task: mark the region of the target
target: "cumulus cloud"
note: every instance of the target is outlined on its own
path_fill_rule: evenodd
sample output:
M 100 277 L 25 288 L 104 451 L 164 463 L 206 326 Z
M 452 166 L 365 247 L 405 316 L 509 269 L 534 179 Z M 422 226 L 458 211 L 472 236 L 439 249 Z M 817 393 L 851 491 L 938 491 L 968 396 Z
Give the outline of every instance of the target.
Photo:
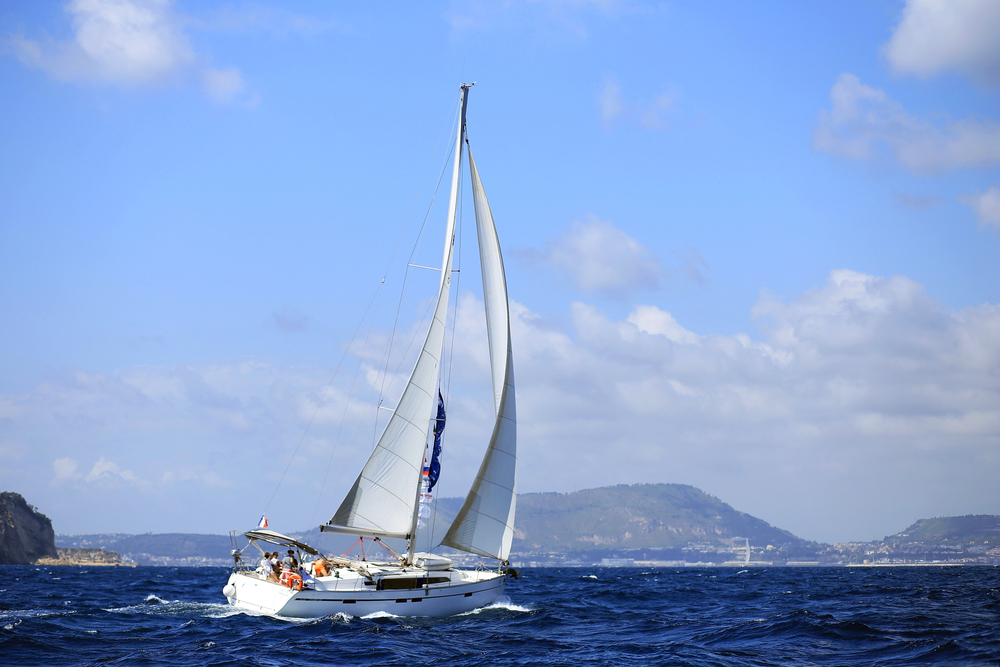
M 996 230 L 1000 232 L 1000 188 L 993 186 L 984 192 L 958 196 L 960 202 L 972 208 L 976 213 L 979 226 L 984 227 L 992 225 Z
M 992 0 L 908 0 L 890 40 L 882 49 L 893 70 L 898 73 L 929 77 L 946 70 L 955 70 L 993 87 L 1000 87 L 1000 10 L 1000 4 Z
M 655 254 L 632 237 L 607 222 L 589 214 L 585 220 L 574 222 L 561 236 L 550 243 L 544 255 L 544 261 L 570 275 L 577 287 L 587 293 L 597 293 L 613 298 L 622 298 L 627 294 L 639 289 L 655 289 L 659 287 L 661 273 L 660 260 Z
M 49 41 L 42 42 L 16 37 L 14 42 L 19 58 L 24 62 L 38 67 L 63 80 L 91 79 L 132 84 L 150 84 L 161 83 L 173 74 L 191 64 L 194 59 L 194 54 L 167 0 L 73 0 L 64 8 L 72 17 L 74 39 L 67 42 Z
M 669 312 L 663 311 L 654 306 L 638 305 L 628 317 L 626 321 L 636 326 L 638 330 L 649 334 L 663 336 L 675 343 L 688 345 L 698 344 L 699 338 L 696 334 L 683 328 Z
M 219 103 L 232 103 L 238 95 L 244 91 L 245 85 L 240 70 L 236 68 L 217 69 L 207 68 L 201 72 L 203 88 L 210 98 Z
M 138 485 L 144 484 L 144 482 L 130 470 L 123 469 L 117 464 L 101 456 L 89 472 L 85 475 L 83 479 L 88 482 L 109 481 L 115 481 L 120 480 Z
M 882 536 L 916 516 L 933 515 L 952 503 L 983 512 L 1000 501 L 990 479 L 1000 472 L 997 450 L 1000 437 L 1000 307 L 990 304 L 953 314 L 928 296 L 918 283 L 903 277 L 882 278 L 845 270 L 832 272 L 825 286 L 787 300 L 764 295 L 752 311 L 761 324 L 763 341 L 744 335 L 699 335 L 684 329 L 669 312 L 650 306 L 637 306 L 624 321 L 615 321 L 585 303 L 574 306 L 571 332 L 537 326 L 531 315 L 519 310 L 513 337 L 519 361 L 519 422 L 527 457 L 541 470 L 558 469 L 576 487 L 634 481 L 682 481 L 699 485 L 802 535 L 821 538 L 813 526 L 823 524 L 827 537 Z M 864 489 L 886 501 L 881 515 L 859 520 L 868 501 L 844 495 L 847 488 Z M 944 466 L 951 481 L 941 481 Z
M 565 322 L 511 302 L 518 408 L 520 487 L 525 491 L 563 491 L 618 483 L 679 482 L 696 485 L 742 509 L 810 539 L 873 539 L 896 531 L 923 515 L 996 512 L 1000 492 L 1000 305 L 988 304 L 953 312 L 931 297 L 914 280 L 837 270 L 819 287 L 785 298 L 764 294 L 751 310 L 761 329 L 756 337 L 692 331 L 662 304 L 637 304 L 619 319 L 589 303 L 574 303 Z M 175 367 L 133 367 L 108 375 L 67 371 L 30 391 L 0 402 L 0 418 L 10 419 L 12 437 L 33 438 L 35 457 L 47 462 L 41 482 L 73 490 L 74 510 L 112 501 L 123 520 L 99 530 L 126 529 L 126 514 L 186 515 L 184 529 L 219 533 L 235 520 L 256 521 L 286 462 L 294 461 L 268 517 L 298 531 L 312 523 L 302 512 L 302 498 L 339 501 L 378 434 L 362 401 L 349 402 L 353 372 L 329 384 L 330 369 L 311 366 L 284 367 L 257 361 Z M 481 300 L 462 292 L 445 392 L 450 412 L 442 495 L 464 495 L 489 437 L 493 406 Z M 367 361 L 360 360 L 360 395 L 366 398 L 374 382 Z M 10 462 L 11 474 L 31 478 L 31 459 Z M 129 510 L 128 489 L 143 488 L 143 507 Z M 82 454 L 69 452 L 100 452 L 96 463 L 79 464 Z M 320 478 L 332 460 L 330 483 L 324 487 Z M 398 387 L 387 392 L 388 407 L 398 394 Z M 207 502 L 214 517 L 198 513 Z M 306 436 L 302 427 L 316 416 Z
M 195 53 L 183 30 L 184 20 L 174 12 L 170 0 L 71 0 L 64 9 L 72 18 L 73 39 L 67 40 L 35 40 L 19 35 L 13 36 L 10 41 L 14 54 L 25 64 L 40 68 L 60 80 L 76 82 L 95 82 L 127 86 L 156 86 L 179 81 L 192 71 L 200 77 L 205 92 L 215 101 L 228 103 L 239 99 L 247 90 L 238 68 L 215 69 L 205 64 Z
M 120 482 L 125 482 L 134 486 L 145 486 L 147 483 L 130 470 L 124 469 L 116 463 L 102 456 L 94 464 L 90 471 L 85 474 L 79 473 L 79 463 L 75 459 L 67 457 L 60 458 L 53 461 L 54 476 L 50 485 L 56 487 L 71 482 L 84 482 L 88 484 L 102 484 Z
M 651 130 L 664 130 L 671 126 L 671 118 L 677 114 L 680 94 L 677 90 L 672 89 L 656 94 L 650 100 L 642 102 L 628 102 L 622 96 L 620 87 L 615 76 L 607 76 L 598 99 L 602 119 L 606 126 L 623 120 Z
M 58 485 L 65 482 L 75 480 L 78 476 L 78 463 L 74 459 L 67 457 L 56 459 L 53 463 L 54 477 L 52 481 L 52 485 Z
M 865 85 L 853 74 L 846 73 L 841 75 L 831 89 L 831 108 L 820 112 L 813 138 L 814 148 L 854 160 L 875 160 L 887 154 L 911 171 L 924 174 L 934 173 L 949 169 L 987 167 L 1000 164 L 1000 125 L 996 121 L 972 119 L 946 120 L 937 124 L 911 115 L 897 102 L 888 97 L 884 91 Z

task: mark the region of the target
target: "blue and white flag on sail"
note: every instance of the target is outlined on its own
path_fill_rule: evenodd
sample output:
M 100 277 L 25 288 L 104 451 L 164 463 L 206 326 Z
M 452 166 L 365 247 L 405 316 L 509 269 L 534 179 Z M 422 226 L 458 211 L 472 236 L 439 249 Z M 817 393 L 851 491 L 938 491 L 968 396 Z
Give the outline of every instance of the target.
M 439 389 L 439 397 L 437 415 L 434 428 L 434 443 L 428 478 L 429 483 L 428 492 L 435 486 L 440 474 L 440 462 L 439 458 L 442 450 L 441 440 L 445 425 L 446 415 L 442 396 Z

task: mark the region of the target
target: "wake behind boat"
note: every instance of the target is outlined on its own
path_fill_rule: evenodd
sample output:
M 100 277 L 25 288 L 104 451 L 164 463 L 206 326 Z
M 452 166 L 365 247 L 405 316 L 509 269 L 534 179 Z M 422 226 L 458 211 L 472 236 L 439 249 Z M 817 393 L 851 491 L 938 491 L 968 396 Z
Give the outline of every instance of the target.
M 394 411 L 360 474 L 330 521 L 320 526 L 321 531 L 367 537 L 384 546 L 383 538 L 406 539 L 407 549 L 382 561 L 325 556 L 305 543 L 264 528 L 244 533 L 249 544 L 233 553 L 236 565 L 223 592 L 233 606 L 282 616 L 311 618 L 342 612 L 357 616 L 380 612 L 402 615 L 441 617 L 465 612 L 490 604 L 503 594 L 512 539 L 516 500 L 516 424 L 508 297 L 500 246 L 492 217 L 466 135 L 466 109 L 470 84 L 461 86 L 460 111 L 439 288 L 433 316 L 421 351 Z M 496 420 L 475 482 L 441 544 L 498 561 L 496 568 L 458 569 L 444 556 L 416 552 L 416 537 L 420 523 L 422 491 L 427 491 L 424 470 L 429 437 L 443 428 L 444 412 L 438 387 L 450 290 L 463 147 L 468 151 L 483 281 Z M 266 564 L 257 565 L 257 558 L 274 545 L 288 554 L 280 576 L 269 576 Z

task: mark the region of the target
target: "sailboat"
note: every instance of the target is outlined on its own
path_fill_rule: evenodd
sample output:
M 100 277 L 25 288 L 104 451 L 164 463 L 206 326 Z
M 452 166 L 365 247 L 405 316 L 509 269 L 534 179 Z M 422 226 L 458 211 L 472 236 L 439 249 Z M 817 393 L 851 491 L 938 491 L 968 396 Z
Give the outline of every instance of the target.
M 243 532 L 248 545 L 232 552 L 236 563 L 223 592 L 234 607 L 286 617 L 314 618 L 339 613 L 361 616 L 382 612 L 403 616 L 441 617 L 466 612 L 491 604 L 503 594 L 507 578 L 516 504 L 516 412 L 507 286 L 498 236 L 466 134 L 466 110 L 471 84 L 463 84 L 439 286 L 435 308 L 424 342 L 404 390 L 366 463 L 330 521 L 320 526 L 321 531 L 352 535 L 382 543 L 382 539 L 406 539 L 407 549 L 382 561 L 325 556 L 306 543 L 265 528 Z M 425 450 L 436 421 L 439 376 L 451 282 L 462 153 L 468 154 L 482 274 L 492 376 L 495 421 L 482 464 L 462 507 L 440 544 L 497 561 L 494 568 L 458 569 L 449 557 L 416 551 Z M 281 584 L 257 570 L 252 545 L 262 553 L 275 545 L 314 565 L 311 580 L 304 587 L 290 576 Z

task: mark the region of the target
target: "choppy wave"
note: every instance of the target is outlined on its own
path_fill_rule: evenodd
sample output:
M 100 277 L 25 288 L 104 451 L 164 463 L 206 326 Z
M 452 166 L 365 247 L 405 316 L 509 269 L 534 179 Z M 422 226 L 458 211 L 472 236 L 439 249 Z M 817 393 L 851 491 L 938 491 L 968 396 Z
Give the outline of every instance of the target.
M 859 569 L 830 568 L 674 569 L 593 568 L 589 569 L 523 569 L 520 578 L 507 583 L 507 596 L 486 607 L 447 619 L 419 619 L 378 613 L 359 618 L 343 612 L 320 619 L 283 619 L 231 607 L 218 591 L 228 572 L 221 568 L 116 568 L 97 572 L 78 569 L 5 566 L 0 572 L 4 585 L 0 601 L 0 663 L 24 665 L 268 665 L 511 665 L 788 665 L 895 665 L 930 664 L 995 665 L 1000 652 L 1000 569 L 994 567 Z

